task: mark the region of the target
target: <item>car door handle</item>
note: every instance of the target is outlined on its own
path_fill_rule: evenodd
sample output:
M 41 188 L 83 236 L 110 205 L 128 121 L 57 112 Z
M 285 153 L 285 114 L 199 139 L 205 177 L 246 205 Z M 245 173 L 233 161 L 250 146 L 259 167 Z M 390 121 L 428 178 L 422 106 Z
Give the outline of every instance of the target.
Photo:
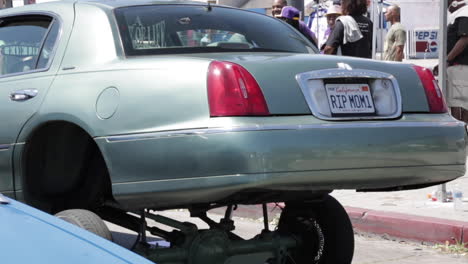
M 10 94 L 10 100 L 15 101 L 25 101 L 35 97 L 38 93 L 38 90 L 36 89 L 26 89 L 24 90 L 19 90 L 14 92 Z

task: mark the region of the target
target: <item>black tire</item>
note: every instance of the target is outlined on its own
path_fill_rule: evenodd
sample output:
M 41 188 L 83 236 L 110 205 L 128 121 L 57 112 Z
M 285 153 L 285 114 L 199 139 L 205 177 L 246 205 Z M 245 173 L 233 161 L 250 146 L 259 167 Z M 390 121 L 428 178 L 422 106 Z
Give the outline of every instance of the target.
M 321 203 L 306 203 L 302 202 L 286 203 L 286 207 L 281 214 L 278 226 L 278 232 L 285 234 L 292 234 L 297 237 L 302 241 L 300 246 L 290 250 L 286 263 L 291 264 L 351 264 L 354 251 L 354 234 L 351 222 L 345 210 L 339 202 L 328 194 Z
M 104 222 L 99 216 L 92 212 L 87 210 L 79 209 L 71 209 L 69 210 L 62 211 L 54 215 L 57 217 L 81 228 L 91 232 L 95 234 L 108 240 L 112 241 L 112 236 L 110 231 L 107 226 Z

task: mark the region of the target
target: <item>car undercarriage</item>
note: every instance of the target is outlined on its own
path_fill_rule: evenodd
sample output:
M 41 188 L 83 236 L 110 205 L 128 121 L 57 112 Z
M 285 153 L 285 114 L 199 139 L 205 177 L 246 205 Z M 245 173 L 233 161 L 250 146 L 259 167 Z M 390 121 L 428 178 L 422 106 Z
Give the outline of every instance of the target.
M 275 263 L 279 264 L 290 263 L 351 263 L 354 249 L 354 236 L 351 223 L 343 207 L 332 197 L 327 194 L 316 194 L 307 198 L 306 191 L 295 195 L 291 193 L 286 201 L 279 206 L 282 210 L 276 230 L 270 230 L 266 203 L 257 204 L 263 214 L 263 229 L 250 239 L 245 239 L 232 232 L 237 228 L 232 217 L 238 204 L 209 204 L 192 206 L 188 208 L 191 217 L 198 218 L 207 224 L 209 228 L 200 230 L 195 224 L 188 222 L 183 222 L 161 215 L 155 210 L 147 209 L 132 213 L 113 207 L 103 207 L 94 211 L 103 219 L 138 233 L 138 237 L 133 247 L 135 252 L 157 263 L 179 264 L 186 263 L 241 263 Z M 147 234 L 157 236 L 168 242 L 169 247 L 160 247 L 149 244 L 146 238 Z M 224 218 L 217 222 L 208 217 L 207 211 L 221 207 L 225 208 Z M 164 226 L 166 228 L 156 227 L 154 223 Z M 335 254 L 338 249 L 341 254 Z

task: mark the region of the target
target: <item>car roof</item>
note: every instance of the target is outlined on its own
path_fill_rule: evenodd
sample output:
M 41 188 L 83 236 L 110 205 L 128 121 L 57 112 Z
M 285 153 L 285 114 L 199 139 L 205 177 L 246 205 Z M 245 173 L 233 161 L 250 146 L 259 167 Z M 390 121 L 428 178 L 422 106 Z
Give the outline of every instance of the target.
M 4 15 L 7 16 L 13 14 L 17 14 L 23 12 L 31 12 L 42 10 L 50 10 L 52 11 L 64 6 L 68 5 L 72 6 L 76 4 L 84 4 L 93 5 L 101 9 L 110 10 L 121 7 L 132 6 L 157 5 L 192 5 L 207 6 L 208 4 L 204 2 L 196 1 L 167 0 L 100 0 L 99 0 L 63 0 L 59 1 L 53 1 L 21 6 L 20 7 L 1 9 L 0 12 L 0 16 Z M 238 8 L 227 6 L 222 7 L 226 7 L 236 9 Z M 223 5 L 210 5 L 213 6 L 221 6 Z
M 28 5 L 12 8 L 0 9 L 0 16 L 7 16 L 20 14 L 26 12 L 50 11 L 63 10 L 64 7 L 68 6 L 72 6 L 72 7 L 76 4 L 81 4 L 92 5 L 98 8 L 105 10 L 112 10 L 120 7 L 133 6 L 156 5 L 192 5 L 207 6 L 208 4 L 204 2 L 196 1 L 167 0 L 97 0 L 96 0 L 63 0 L 59 1 L 52 1 L 35 4 Z M 221 6 L 234 9 L 238 9 L 233 7 L 220 5 L 210 5 L 213 6 Z
M 203 2 L 197 1 L 191 1 L 169 0 L 160 0 L 156 1 L 146 0 L 75 0 L 72 2 L 83 3 L 83 2 L 90 3 L 94 3 L 97 5 L 101 5 L 107 6 L 111 8 L 115 8 L 127 6 L 149 5 L 168 4 L 181 4 L 202 5 L 206 5 L 208 4 Z

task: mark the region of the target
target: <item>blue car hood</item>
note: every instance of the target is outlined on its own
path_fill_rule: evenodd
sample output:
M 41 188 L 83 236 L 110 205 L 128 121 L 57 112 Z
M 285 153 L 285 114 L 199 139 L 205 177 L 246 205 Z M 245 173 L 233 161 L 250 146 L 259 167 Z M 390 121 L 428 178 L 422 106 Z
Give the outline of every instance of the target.
M 13 200 L 6 198 L 5 202 L 1 201 L 5 199 L 0 193 L 0 259 L 2 263 L 19 264 L 34 263 L 61 264 L 65 263 L 70 264 L 92 264 L 97 263 L 101 264 L 110 263 L 115 264 L 128 263 L 149 264 L 154 263 L 120 246 L 70 224 L 55 217 Z

